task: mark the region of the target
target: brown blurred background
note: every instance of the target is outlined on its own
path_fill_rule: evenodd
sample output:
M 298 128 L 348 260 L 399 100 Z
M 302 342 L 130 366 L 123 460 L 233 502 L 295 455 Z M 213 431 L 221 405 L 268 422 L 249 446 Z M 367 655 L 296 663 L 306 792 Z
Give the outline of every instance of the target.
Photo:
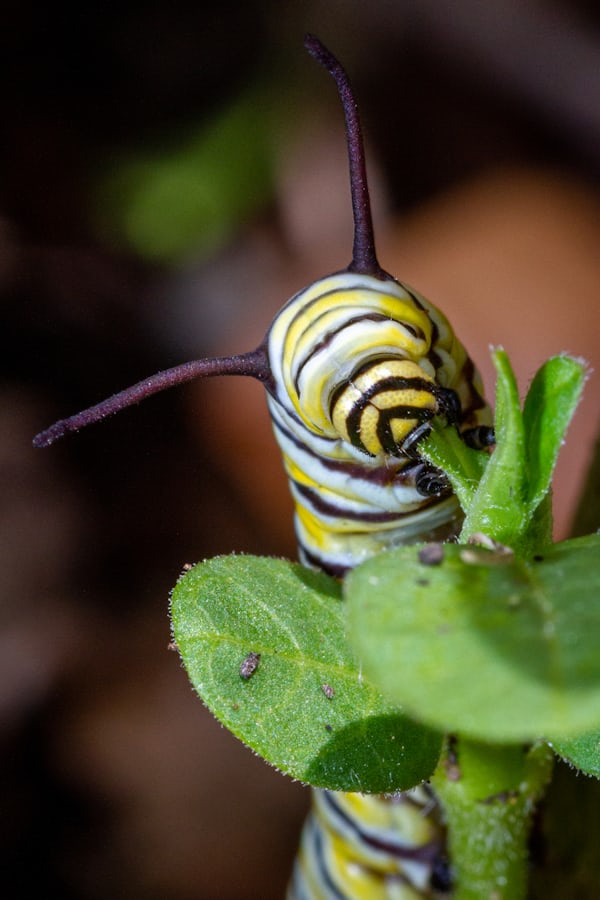
M 199 4 L 35 4 L 23 0 L 5 7 L 1 35 L 3 133 L 0 214 L 0 286 L 3 308 L 0 454 L 2 485 L 2 627 L 0 634 L 2 757 L 2 894 L 8 897 L 270 900 L 282 896 L 309 792 L 270 770 L 217 725 L 192 692 L 174 654 L 169 652 L 168 593 L 184 563 L 232 550 L 293 556 L 291 509 L 260 386 L 240 379 L 215 380 L 165 394 L 41 453 L 30 448 L 35 431 L 159 369 L 190 358 L 249 350 L 259 342 L 276 310 L 292 293 L 350 260 L 351 223 L 341 111 L 331 82 L 302 49 L 303 34 L 313 30 L 341 58 L 353 78 L 367 135 L 380 258 L 383 266 L 424 293 L 446 312 L 494 391 L 488 345 L 503 345 L 512 358 L 523 390 L 542 360 L 567 350 L 600 368 L 600 18 L 597 5 L 581 0 L 413 2 L 222 2 L 210 10 Z M 593 373 L 559 468 L 556 496 L 557 538 L 566 536 L 598 426 L 598 375 Z M 568 869 L 570 850 L 541 851 L 540 860 Z M 576 873 L 570 872 L 572 896 L 588 896 Z

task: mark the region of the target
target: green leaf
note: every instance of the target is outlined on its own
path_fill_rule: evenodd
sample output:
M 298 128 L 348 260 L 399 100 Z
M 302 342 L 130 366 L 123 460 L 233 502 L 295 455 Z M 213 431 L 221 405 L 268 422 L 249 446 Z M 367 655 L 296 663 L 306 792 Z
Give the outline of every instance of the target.
M 552 522 L 550 484 L 560 447 L 581 395 L 585 378 L 585 363 L 564 355 L 550 359 L 538 371 L 529 390 L 522 413 L 514 374 L 504 350 L 495 350 L 493 358 L 498 375 L 495 429 L 497 444 L 492 456 L 467 449 L 454 429 L 434 424 L 432 435 L 421 445 L 420 452 L 448 475 L 466 517 L 461 537 L 465 539 L 478 532 L 510 546 L 522 556 L 533 555 L 548 545 L 552 538 Z
M 551 741 L 551 745 L 557 754 L 568 763 L 588 775 L 600 778 L 600 729 L 588 733 L 569 740 L 560 739 Z
M 527 446 L 527 502 L 532 513 L 547 494 L 558 455 L 567 429 L 581 396 L 585 379 L 585 365 L 582 361 L 563 355 L 549 359 L 539 370 L 534 378 L 527 395 L 523 412 Z
M 174 637 L 191 680 L 202 699 L 225 726 L 269 762 L 291 776 L 315 786 L 348 791 L 381 792 L 406 789 L 429 777 L 438 761 L 442 738 L 406 717 L 363 677 L 345 639 L 340 586 L 334 579 L 285 561 L 248 556 L 220 557 L 198 565 L 182 577 L 172 593 L 172 617 Z M 240 677 L 240 666 L 250 653 L 260 654 L 259 664 L 249 678 Z
M 466 511 L 466 517 L 461 537 L 465 539 L 480 531 L 496 541 L 514 546 L 515 537 L 522 533 L 528 521 L 528 510 L 526 502 L 525 447 L 525 433 L 514 372 L 504 351 L 496 350 L 492 355 L 497 374 L 495 429 L 497 445 L 487 465 L 472 503 Z
M 394 700 L 423 721 L 443 731 L 468 735 L 485 741 L 506 742 L 530 741 L 545 735 L 575 736 L 600 726 L 600 535 L 594 535 L 554 545 L 543 560 L 528 562 L 472 546 L 444 545 L 444 561 L 436 567 L 419 562 L 419 547 L 407 547 L 381 555 L 359 567 L 346 578 L 350 637 L 369 677 Z
M 450 479 L 454 491 L 463 510 L 467 510 L 473 501 L 474 495 L 490 457 L 485 453 L 469 448 L 454 428 L 448 427 L 440 424 L 439 420 L 434 419 L 432 423 L 432 431 L 428 438 L 419 445 L 419 453 L 434 465 L 443 470 Z
M 154 261 L 168 263 L 194 256 L 208 256 L 221 246 L 239 226 L 267 205 L 271 195 L 273 178 L 272 101 L 269 89 L 256 82 L 207 122 L 186 135 L 178 135 L 167 145 L 146 148 L 117 161 L 99 186 L 96 216 L 100 228 L 113 238 L 117 234 L 140 255 Z

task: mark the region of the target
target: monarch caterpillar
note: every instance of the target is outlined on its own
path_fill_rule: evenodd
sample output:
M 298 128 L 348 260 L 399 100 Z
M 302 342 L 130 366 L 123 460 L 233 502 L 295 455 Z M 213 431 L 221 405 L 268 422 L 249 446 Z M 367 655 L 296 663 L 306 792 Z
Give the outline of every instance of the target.
M 84 411 L 56 423 L 33 439 L 40 448 L 164 389 L 200 377 L 245 374 L 264 383 L 276 438 L 280 444 L 294 502 L 300 560 L 337 576 L 386 547 L 419 541 L 444 540 L 456 534 L 461 514 L 445 475 L 419 456 L 419 445 L 438 416 L 457 429 L 472 446 L 491 444 L 490 414 L 476 369 L 443 314 L 426 299 L 382 270 L 376 258 L 361 130 L 355 100 L 344 68 L 315 37 L 307 36 L 304 46 L 333 75 L 342 101 L 346 125 L 354 225 L 353 257 L 346 269 L 326 277 L 292 297 L 275 318 L 259 348 L 236 356 L 197 360 L 160 372 Z M 423 786 L 391 799 L 317 791 L 289 894 L 290 898 L 351 897 L 434 897 L 447 890 L 447 879 L 439 863 L 443 853 L 443 829 L 435 800 Z M 250 654 L 239 669 L 242 678 L 250 677 L 259 660 Z

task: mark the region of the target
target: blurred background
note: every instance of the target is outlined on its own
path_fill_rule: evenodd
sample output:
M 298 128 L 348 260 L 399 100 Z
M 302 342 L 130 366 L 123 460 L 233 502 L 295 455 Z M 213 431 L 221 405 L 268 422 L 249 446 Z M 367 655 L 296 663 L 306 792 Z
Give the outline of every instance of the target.
M 210 7 L 187 3 L 37 4 L 22 0 L 5 6 L 0 43 L 3 64 L 0 226 L 0 287 L 3 314 L 0 448 L 2 585 L 0 659 L 2 886 L 6 897 L 268 900 L 282 897 L 309 792 L 270 770 L 217 725 L 192 692 L 175 653 L 169 653 L 168 595 L 184 564 L 231 550 L 294 556 L 291 508 L 260 385 L 243 379 L 215 379 L 170 392 L 44 451 L 33 451 L 30 438 L 42 428 L 153 372 L 191 358 L 250 350 L 259 343 L 276 311 L 291 294 L 350 260 L 352 230 L 342 114 L 333 84 L 301 47 L 305 31 L 313 31 L 338 55 L 352 76 L 366 132 L 380 262 L 443 308 L 494 392 L 488 345 L 504 345 L 515 365 L 522 391 L 544 358 L 564 350 L 586 358 L 595 369 L 559 466 L 556 494 L 557 538 L 568 534 L 598 426 L 600 293 L 600 15 L 596 4 L 582 0 L 457 0 L 449 4 L 428 0 L 319 0 L 289 4 L 228 0 Z M 568 873 L 569 896 L 598 897 L 598 880 L 570 859 L 587 814 L 563 770 L 564 789 L 539 832 L 537 897 L 549 897 L 561 871 Z M 548 851 L 543 835 L 568 831 L 569 844 Z

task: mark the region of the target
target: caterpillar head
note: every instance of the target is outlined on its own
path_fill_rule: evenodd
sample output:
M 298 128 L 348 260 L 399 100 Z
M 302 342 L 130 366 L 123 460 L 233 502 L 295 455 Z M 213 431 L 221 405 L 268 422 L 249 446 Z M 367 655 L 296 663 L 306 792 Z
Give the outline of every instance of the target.
M 382 281 L 374 276 L 345 271 L 323 279 L 291 299 L 275 319 L 268 336 L 268 352 L 277 401 L 316 435 L 341 439 L 370 456 L 397 455 L 407 439 L 420 425 L 438 412 L 436 370 L 431 360 L 432 343 L 439 344 L 441 332 L 445 337 L 448 333 L 437 326 L 423 300 L 396 281 Z
M 219 375 L 248 375 L 261 381 L 272 395 L 317 434 L 335 435 L 370 456 L 401 452 L 417 429 L 440 410 L 434 384 L 451 384 L 455 355 L 451 351 L 452 332 L 446 320 L 422 298 L 401 285 L 380 267 L 375 251 L 362 136 L 357 107 L 347 75 L 338 60 L 313 36 L 306 36 L 305 47 L 334 77 L 343 105 L 346 128 L 354 225 L 353 257 L 346 270 L 326 278 L 292 298 L 275 319 L 263 343 L 256 350 L 236 356 L 196 360 L 159 373 L 82 412 L 59 421 L 35 437 L 33 446 L 44 447 L 66 434 L 96 422 L 159 391 L 197 378 Z M 431 360 L 442 360 L 443 366 L 432 365 Z

